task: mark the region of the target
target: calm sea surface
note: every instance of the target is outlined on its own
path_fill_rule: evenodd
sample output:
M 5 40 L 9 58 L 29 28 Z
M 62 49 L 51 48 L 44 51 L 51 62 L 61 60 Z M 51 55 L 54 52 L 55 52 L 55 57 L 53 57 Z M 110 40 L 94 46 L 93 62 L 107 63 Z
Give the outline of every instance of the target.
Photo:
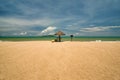
M 59 38 L 56 36 L 38 36 L 36 37 L 0 37 L 0 40 L 3 41 L 44 41 L 42 40 L 47 41 L 53 40 Z M 98 40 L 105 41 L 120 41 L 120 37 L 106 36 L 74 36 L 72 39 L 74 41 L 94 41 Z M 63 36 L 61 37 L 62 41 L 71 41 L 71 38 L 72 37 L 67 36 Z

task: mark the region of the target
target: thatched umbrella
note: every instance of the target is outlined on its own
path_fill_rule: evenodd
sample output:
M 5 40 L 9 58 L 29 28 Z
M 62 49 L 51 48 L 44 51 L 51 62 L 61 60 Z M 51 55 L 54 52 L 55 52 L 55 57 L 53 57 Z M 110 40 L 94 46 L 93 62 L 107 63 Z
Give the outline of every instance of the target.
M 62 31 L 58 31 L 58 32 L 54 34 L 59 36 L 57 37 L 59 38 L 58 41 L 61 42 L 61 35 L 65 35 Z

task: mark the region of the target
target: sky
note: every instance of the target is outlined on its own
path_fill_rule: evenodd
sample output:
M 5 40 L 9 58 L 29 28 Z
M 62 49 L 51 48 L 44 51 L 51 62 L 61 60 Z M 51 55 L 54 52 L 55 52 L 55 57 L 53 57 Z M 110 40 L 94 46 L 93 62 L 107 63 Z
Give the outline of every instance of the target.
M 47 35 L 51 35 L 55 34 L 59 30 L 64 32 L 66 35 L 70 35 L 72 34 L 76 36 L 120 36 L 120 0 L 0 0 L 0 36 L 36 36 Z

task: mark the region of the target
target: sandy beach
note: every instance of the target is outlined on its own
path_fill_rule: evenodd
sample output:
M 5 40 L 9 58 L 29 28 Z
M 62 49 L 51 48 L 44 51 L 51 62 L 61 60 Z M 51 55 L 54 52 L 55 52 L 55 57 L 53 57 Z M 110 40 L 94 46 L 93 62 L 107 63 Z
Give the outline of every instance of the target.
M 53 43 L 49 41 L 22 41 L 20 42 L 0 42 L 0 80 L 120 80 L 120 42 L 67 42 L 57 42 Z

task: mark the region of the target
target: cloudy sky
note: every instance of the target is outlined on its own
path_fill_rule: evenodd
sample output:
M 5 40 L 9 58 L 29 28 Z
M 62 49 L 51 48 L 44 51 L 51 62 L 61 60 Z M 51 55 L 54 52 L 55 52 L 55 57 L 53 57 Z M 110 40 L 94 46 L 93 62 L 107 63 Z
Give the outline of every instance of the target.
M 63 31 L 67 35 L 73 34 L 77 36 L 77 35 L 82 36 L 120 36 L 120 0 L 0 0 L 0 36 L 34 36 L 47 35 L 51 35 L 55 33 L 55 32 L 59 30 Z

